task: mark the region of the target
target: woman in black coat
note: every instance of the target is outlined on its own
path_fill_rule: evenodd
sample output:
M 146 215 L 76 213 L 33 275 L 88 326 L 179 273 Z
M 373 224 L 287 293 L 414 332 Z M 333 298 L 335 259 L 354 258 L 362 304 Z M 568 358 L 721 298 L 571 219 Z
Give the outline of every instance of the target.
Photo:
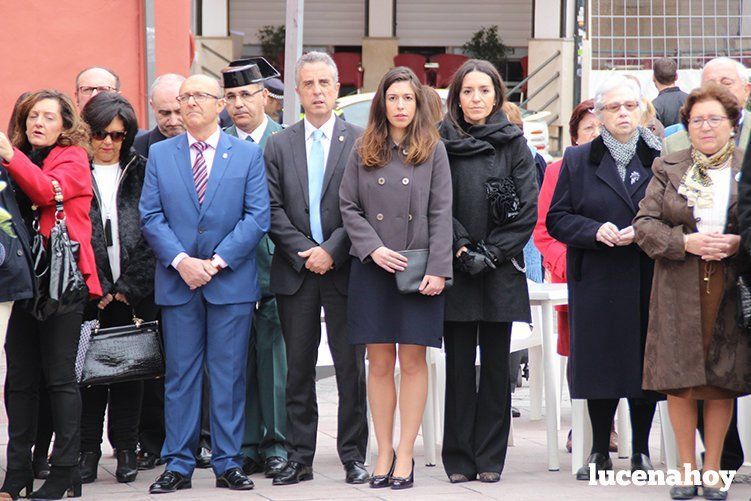
M 153 297 L 155 263 L 153 254 L 141 235 L 138 205 L 144 178 L 146 161 L 131 148 L 137 129 L 135 112 L 129 102 L 118 93 L 101 93 L 92 98 L 83 109 L 82 117 L 92 130 L 92 180 L 95 196 L 91 206 L 92 240 L 98 274 L 103 293 L 102 299 L 89 303 L 84 319 L 99 319 L 101 328 L 132 324 L 133 314 L 146 321 L 157 318 Z M 117 453 L 116 479 L 120 482 L 132 482 L 137 476 L 136 451 L 143 386 L 143 381 L 93 386 L 82 389 L 81 452 L 79 467 L 83 484 L 96 480 L 103 428 L 104 412 L 109 401 L 109 437 Z
M 30 242 L 30 237 L 17 203 L 7 170 L 0 165 L 0 303 L 10 302 L 33 297 Z
M 594 464 L 597 471 L 612 469 L 609 450 L 611 424 L 620 398 L 628 397 L 632 429 L 631 470 L 651 470 L 648 441 L 657 395 L 642 391 L 642 370 L 648 318 L 653 262 L 634 242 L 634 231 L 631 225 L 652 175 L 651 164 L 660 153 L 661 142 L 648 130 L 638 126 L 643 111 L 640 88 L 632 81 L 622 76 L 613 76 L 600 85 L 595 96 L 595 112 L 603 125 L 601 136 L 589 143 L 566 150 L 560 175 L 546 220 L 549 235 L 568 246 L 567 257 L 569 301 L 571 386 L 572 398 L 587 399 L 593 431 L 593 445 L 587 464 L 577 472 L 577 480 L 589 480 L 589 463 Z
M 445 420 L 442 457 L 445 470 L 451 482 L 463 482 L 479 477 L 482 482 L 498 482 L 504 465 L 510 424 L 509 353 L 512 321 L 530 322 L 530 312 L 523 249 L 530 238 L 536 219 L 537 182 L 534 162 L 521 131 L 508 121 L 501 108 L 505 98 L 505 87 L 496 69 L 487 61 L 469 60 L 458 70 L 452 81 L 447 102 L 448 112 L 439 129 L 449 156 L 453 188 L 453 224 L 454 286 L 447 290 L 444 335 L 446 358 L 446 389 Z M 486 191 L 486 184 L 496 190 L 501 186 L 501 199 L 519 202 L 506 210 L 501 205 L 493 205 Z M 481 368 L 479 387 L 476 383 L 475 360 L 479 343 Z M 499 208 L 494 217 L 493 207 Z

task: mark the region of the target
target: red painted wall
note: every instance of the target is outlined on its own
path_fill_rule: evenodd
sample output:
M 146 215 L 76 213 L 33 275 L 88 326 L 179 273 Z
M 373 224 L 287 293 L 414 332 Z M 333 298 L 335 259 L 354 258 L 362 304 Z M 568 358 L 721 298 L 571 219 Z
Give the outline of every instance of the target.
M 106 66 L 119 74 L 122 84 L 121 92 L 135 106 L 141 127 L 146 128 L 148 82 L 146 82 L 146 69 L 143 0 L 1 0 L 0 6 L 0 130 L 5 130 L 14 102 L 20 93 L 48 87 L 56 88 L 73 97 L 76 74 L 87 66 Z M 190 59 L 189 50 L 190 0 L 155 0 L 156 74 L 167 72 L 189 74 Z

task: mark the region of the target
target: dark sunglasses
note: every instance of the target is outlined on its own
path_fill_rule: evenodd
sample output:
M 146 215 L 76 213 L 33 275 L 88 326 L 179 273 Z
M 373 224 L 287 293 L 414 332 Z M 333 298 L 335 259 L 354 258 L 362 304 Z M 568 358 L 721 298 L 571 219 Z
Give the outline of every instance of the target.
M 96 131 L 92 133 L 92 138 L 96 140 L 103 141 L 109 136 L 113 142 L 122 142 L 125 138 L 127 136 L 127 132 L 121 131 L 109 131 L 111 132 L 103 131 Z

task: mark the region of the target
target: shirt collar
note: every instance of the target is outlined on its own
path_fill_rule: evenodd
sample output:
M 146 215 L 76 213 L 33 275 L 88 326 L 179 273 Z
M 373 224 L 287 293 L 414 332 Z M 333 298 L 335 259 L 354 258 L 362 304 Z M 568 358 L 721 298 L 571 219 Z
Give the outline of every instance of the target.
M 219 139 L 221 130 L 217 125 L 216 131 L 205 141 L 209 146 L 215 150 L 217 149 Z M 187 132 L 187 135 L 189 146 L 190 147 L 199 140 L 192 136 L 190 132 Z
M 330 117 L 319 129 L 329 141 L 333 136 L 333 132 L 336 121 L 336 114 L 332 112 Z M 310 138 L 313 132 L 316 128 L 304 117 L 305 134 L 306 140 Z
M 264 113 L 263 120 L 261 123 L 254 131 L 249 134 L 252 139 L 255 143 L 260 143 L 262 139 L 266 129 L 268 122 L 268 118 Z

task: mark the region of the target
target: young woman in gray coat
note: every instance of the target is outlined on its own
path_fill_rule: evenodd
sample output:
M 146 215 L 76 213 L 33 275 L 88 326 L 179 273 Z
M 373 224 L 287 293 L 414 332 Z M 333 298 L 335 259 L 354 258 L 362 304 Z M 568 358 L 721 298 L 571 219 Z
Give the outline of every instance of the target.
M 359 144 L 352 152 L 340 186 L 340 204 L 344 226 L 352 243 L 352 259 L 348 295 L 348 335 L 351 343 L 367 345 L 369 365 L 368 394 L 378 445 L 378 457 L 370 482 L 371 487 L 407 488 L 413 486 L 413 445 L 422 420 L 427 394 L 426 346 L 440 347 L 443 323 L 445 279 L 452 277 L 451 256 L 451 178 L 445 149 L 431 120 L 421 84 L 413 72 L 401 66 L 388 72 L 383 78 L 375 95 L 367 128 Z M 402 294 L 397 287 L 394 274 L 416 265 L 414 257 L 406 258 L 401 252 L 408 250 L 427 250 L 427 261 L 418 292 Z M 399 397 L 400 433 L 398 449 L 393 450 L 394 412 L 397 404 L 394 371 L 397 355 L 401 374 Z
M 469 60 L 456 72 L 449 90 L 447 116 L 438 127 L 449 156 L 453 190 L 453 241 L 455 284 L 447 293 L 444 337 L 446 356 L 446 402 L 442 457 L 445 470 L 451 482 L 462 482 L 479 478 L 484 482 L 497 482 L 504 467 L 510 423 L 509 351 L 512 321 L 530 322 L 530 312 L 523 249 L 530 238 L 536 219 L 537 186 L 535 165 L 521 130 L 509 122 L 501 108 L 505 98 L 505 87 L 496 69 L 487 61 Z M 479 387 L 476 383 L 475 360 L 479 343 L 481 368 Z

